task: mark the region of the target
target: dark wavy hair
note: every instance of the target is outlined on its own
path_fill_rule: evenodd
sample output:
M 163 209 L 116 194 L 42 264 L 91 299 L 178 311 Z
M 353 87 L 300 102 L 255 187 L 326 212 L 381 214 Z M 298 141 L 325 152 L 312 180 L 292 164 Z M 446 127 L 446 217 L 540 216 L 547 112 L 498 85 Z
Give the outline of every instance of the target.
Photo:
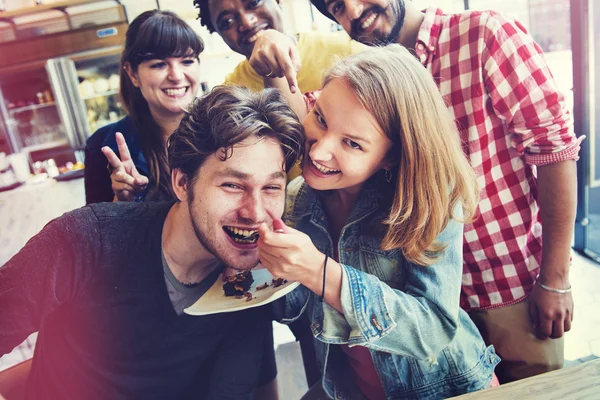
M 141 149 L 148 162 L 151 185 L 147 196 L 148 200 L 175 198 L 172 189 L 166 151 L 160 128 L 151 116 L 148 104 L 138 87 L 134 86 L 125 69 L 125 64 L 129 63 L 132 71 L 137 73 L 137 68 L 142 62 L 152 59 L 164 59 L 170 57 L 179 57 L 192 56 L 197 58 L 204 48 L 202 40 L 192 29 L 189 25 L 172 12 L 159 10 L 151 10 L 141 14 L 132 21 L 127 31 L 124 49 L 121 56 L 120 71 L 121 98 L 128 114 L 132 119 L 139 133 Z
M 206 27 L 210 33 L 217 32 L 213 24 L 212 25 L 210 10 L 208 3 L 208 0 L 194 0 L 193 2 L 194 6 L 198 9 L 198 19 L 201 25 Z
M 193 184 L 200 168 L 208 156 L 217 153 L 223 161 L 232 156 L 233 146 L 252 136 L 271 138 L 280 143 L 284 155 L 285 171 L 289 171 L 302 155 L 305 141 L 304 129 L 296 114 L 276 89 L 266 89 L 260 92 L 254 92 L 244 87 L 226 85 L 216 87 L 208 94 L 195 101 L 189 113 L 182 120 L 179 126 L 168 140 L 168 157 L 171 170 L 180 169 Z

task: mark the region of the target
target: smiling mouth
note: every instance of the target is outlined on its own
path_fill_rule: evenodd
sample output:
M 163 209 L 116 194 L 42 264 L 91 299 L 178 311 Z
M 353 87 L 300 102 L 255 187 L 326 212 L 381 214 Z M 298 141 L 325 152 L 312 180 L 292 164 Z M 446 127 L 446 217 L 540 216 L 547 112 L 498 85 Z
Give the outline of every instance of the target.
M 310 161 L 315 168 L 320 172 L 324 174 L 336 174 L 341 172 L 341 170 L 338 170 L 325 167 L 315 162 L 314 160 L 310 159 Z
M 246 36 L 242 38 L 241 43 L 245 45 L 253 45 L 264 32 L 268 29 L 270 29 L 268 25 L 264 25 L 256 29 L 256 31 L 252 34 L 246 35 Z
M 252 244 L 256 243 L 259 237 L 257 230 L 251 229 L 240 229 L 235 227 L 229 226 L 224 226 L 223 229 L 233 240 L 235 242 L 241 244 Z
M 172 97 L 183 97 L 189 88 L 189 86 L 185 86 L 187 87 L 176 88 L 172 88 L 162 89 L 162 90 L 167 96 Z
M 247 44 L 252 44 L 262 35 L 264 31 L 262 30 L 261 30 L 257 32 L 256 33 L 245 40 Z
M 359 26 L 360 26 L 361 30 L 365 31 L 371 28 L 378 16 L 378 14 L 373 11 L 370 11 L 362 20 L 362 21 Z

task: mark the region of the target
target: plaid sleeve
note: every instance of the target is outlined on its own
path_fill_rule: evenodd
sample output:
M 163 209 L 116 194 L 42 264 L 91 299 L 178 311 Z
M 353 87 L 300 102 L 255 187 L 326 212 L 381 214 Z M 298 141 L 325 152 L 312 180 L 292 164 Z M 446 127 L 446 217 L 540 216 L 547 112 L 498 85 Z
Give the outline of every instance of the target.
M 485 85 L 490 95 L 495 113 L 505 121 L 518 154 L 525 154 L 526 163 L 540 165 L 569 160 L 577 160 L 581 139 L 577 139 L 573 131 L 571 115 L 566 108 L 564 96 L 558 89 L 543 56 L 542 50 L 524 28 L 517 21 L 510 21 L 498 14 L 488 13 L 489 18 L 485 21 L 484 48 L 482 54 L 483 70 Z

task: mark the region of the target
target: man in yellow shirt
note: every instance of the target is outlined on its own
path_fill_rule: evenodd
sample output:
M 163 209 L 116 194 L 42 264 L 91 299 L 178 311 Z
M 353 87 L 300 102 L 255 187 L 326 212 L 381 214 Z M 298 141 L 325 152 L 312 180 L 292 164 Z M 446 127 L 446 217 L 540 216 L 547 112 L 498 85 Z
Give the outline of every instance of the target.
M 194 0 L 194 4 L 200 9 L 199 20 L 211 32 L 217 32 L 232 50 L 246 57 L 226 79 L 226 83 L 230 83 L 249 87 L 254 90 L 260 90 L 264 89 L 263 78 L 256 73 L 248 61 L 252 53 L 256 40 L 265 30 L 273 29 L 283 33 L 283 15 L 278 0 Z M 322 75 L 339 58 L 343 58 L 363 50 L 366 46 L 354 41 L 343 31 L 329 33 L 317 32 L 308 32 L 298 33 L 295 38 L 297 50 L 300 55 L 302 66 L 298 71 L 297 80 L 299 88 L 302 93 L 318 90 L 322 87 Z

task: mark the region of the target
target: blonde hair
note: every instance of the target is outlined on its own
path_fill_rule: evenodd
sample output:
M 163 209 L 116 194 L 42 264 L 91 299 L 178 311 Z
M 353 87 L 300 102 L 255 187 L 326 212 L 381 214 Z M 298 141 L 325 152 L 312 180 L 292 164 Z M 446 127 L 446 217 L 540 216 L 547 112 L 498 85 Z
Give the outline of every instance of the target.
M 408 262 L 429 266 L 439 259 L 446 246 L 434 240 L 444 230 L 451 218 L 460 222 L 468 222 L 473 218 L 478 199 L 478 190 L 475 175 L 463 151 L 452 113 L 448 110 L 430 73 L 402 46 L 395 44 L 383 47 L 376 47 L 347 58 L 337 63 L 325 76 L 324 85 L 335 79 L 343 80 L 355 94 L 361 103 L 376 119 L 393 144 L 389 155 L 397 167 L 394 172 L 396 189 L 389 216 L 384 222 L 387 226 L 387 231 L 381 245 L 382 250 L 401 249 Z

